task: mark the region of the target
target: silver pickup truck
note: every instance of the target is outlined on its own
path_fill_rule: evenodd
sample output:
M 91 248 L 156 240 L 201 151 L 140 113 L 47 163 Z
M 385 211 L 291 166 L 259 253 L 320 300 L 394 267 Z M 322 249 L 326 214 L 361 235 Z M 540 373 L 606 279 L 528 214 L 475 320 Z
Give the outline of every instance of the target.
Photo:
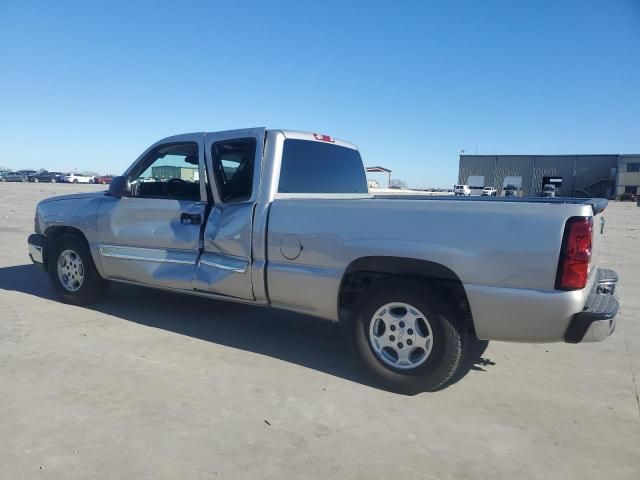
M 115 281 L 245 303 L 294 310 L 346 325 L 358 357 L 380 383 L 395 391 L 412 392 L 437 389 L 457 371 L 470 335 L 480 339 L 528 342 L 576 342 L 604 340 L 614 329 L 618 305 L 615 295 L 616 272 L 597 267 L 598 245 L 603 234 L 606 199 L 467 197 L 374 197 L 369 193 L 361 157 L 355 145 L 325 135 L 257 128 L 222 132 L 185 134 L 166 138 L 149 147 L 105 192 L 61 196 L 44 200 L 36 207 L 35 233 L 28 238 L 29 256 L 47 271 L 54 291 L 67 303 L 85 304 L 101 296 L 108 282 Z

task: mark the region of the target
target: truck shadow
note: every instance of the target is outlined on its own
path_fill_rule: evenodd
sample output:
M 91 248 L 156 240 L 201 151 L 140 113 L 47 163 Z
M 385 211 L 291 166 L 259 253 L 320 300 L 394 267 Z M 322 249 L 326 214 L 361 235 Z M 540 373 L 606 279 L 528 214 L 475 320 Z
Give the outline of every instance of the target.
M 265 355 L 336 376 L 374 388 L 381 388 L 371 382 L 352 355 L 347 339 L 339 325 L 311 317 L 291 312 L 215 300 L 194 296 L 188 296 L 135 286 L 112 284 L 104 300 L 85 308 L 113 316 L 142 325 L 158 328 L 222 345 Z M 0 268 L 0 289 L 19 292 L 58 302 L 50 288 L 47 276 L 36 265 L 20 265 Z M 463 365 L 452 379 L 439 390 L 446 388 L 463 379 L 471 370 L 484 371 L 483 366 L 492 365 L 491 360 L 481 358 L 489 343 L 472 338 Z

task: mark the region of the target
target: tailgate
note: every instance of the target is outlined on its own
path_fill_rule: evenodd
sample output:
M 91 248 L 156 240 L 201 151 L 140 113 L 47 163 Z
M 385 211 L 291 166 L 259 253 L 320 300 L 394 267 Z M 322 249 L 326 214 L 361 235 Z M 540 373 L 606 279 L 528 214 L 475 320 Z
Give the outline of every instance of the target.
M 604 210 L 600 210 L 596 214 L 594 210 L 593 221 L 592 240 L 591 275 L 595 275 L 598 265 L 600 254 L 600 250 L 603 239 L 606 221 L 605 219 Z

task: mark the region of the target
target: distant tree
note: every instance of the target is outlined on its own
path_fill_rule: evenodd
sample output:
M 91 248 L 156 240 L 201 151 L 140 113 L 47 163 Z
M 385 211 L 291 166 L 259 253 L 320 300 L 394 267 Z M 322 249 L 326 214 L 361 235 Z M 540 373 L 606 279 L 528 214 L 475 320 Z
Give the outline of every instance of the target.
M 80 172 L 81 175 L 90 176 L 88 177 L 95 176 L 99 176 L 99 174 L 97 172 L 93 171 L 84 171 Z
M 389 183 L 390 188 L 398 188 L 403 189 L 407 187 L 407 186 L 406 182 L 400 179 L 391 179 Z

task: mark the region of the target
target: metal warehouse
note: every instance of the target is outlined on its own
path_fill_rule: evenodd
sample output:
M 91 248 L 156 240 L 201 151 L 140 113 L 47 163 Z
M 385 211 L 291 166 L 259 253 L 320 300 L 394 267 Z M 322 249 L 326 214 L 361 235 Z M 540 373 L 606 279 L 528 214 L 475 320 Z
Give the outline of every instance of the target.
M 469 185 L 475 194 L 484 186 L 492 186 L 498 188 L 498 195 L 503 194 L 503 190 L 508 184 L 517 186 L 522 196 L 540 196 L 544 185 L 550 184 L 555 185 L 557 194 L 563 196 L 618 198 L 624 193 L 640 194 L 640 155 L 623 155 L 617 154 L 595 155 L 469 155 L 461 154 L 459 161 L 459 183 Z

